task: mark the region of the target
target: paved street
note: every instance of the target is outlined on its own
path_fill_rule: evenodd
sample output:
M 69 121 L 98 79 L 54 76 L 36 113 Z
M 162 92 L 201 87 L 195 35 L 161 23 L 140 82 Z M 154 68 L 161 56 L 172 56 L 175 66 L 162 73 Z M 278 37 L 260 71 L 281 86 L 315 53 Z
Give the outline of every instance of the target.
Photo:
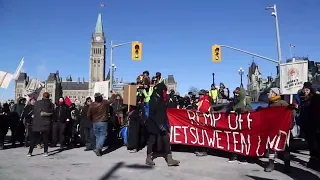
M 26 157 L 27 149 L 25 148 L 8 149 L 0 152 L 0 180 L 94 180 L 105 180 L 109 179 L 134 180 L 179 180 L 250 180 L 270 180 L 274 179 L 281 180 L 302 179 L 313 180 L 320 179 L 318 174 L 313 171 L 304 168 L 295 161 L 293 171 L 290 176 L 277 171 L 270 173 L 263 172 L 263 168 L 255 164 L 251 164 L 241 165 L 237 163 L 227 163 L 226 158 L 211 156 L 199 158 L 190 153 L 175 152 L 174 154 L 177 159 L 181 160 L 181 166 L 177 167 L 167 167 L 163 158 L 159 158 L 155 159 L 156 165 L 154 168 L 144 166 L 145 150 L 135 154 L 131 154 L 127 152 L 125 146 L 101 157 L 96 157 L 93 152 L 84 152 L 82 148 L 67 150 L 62 152 L 50 150 L 50 157 L 43 157 L 41 154 L 43 150 L 35 149 L 34 156 L 30 158 Z M 298 160 L 307 161 L 307 155 L 301 154 L 294 154 L 298 156 Z M 281 170 L 281 161 L 276 165 Z

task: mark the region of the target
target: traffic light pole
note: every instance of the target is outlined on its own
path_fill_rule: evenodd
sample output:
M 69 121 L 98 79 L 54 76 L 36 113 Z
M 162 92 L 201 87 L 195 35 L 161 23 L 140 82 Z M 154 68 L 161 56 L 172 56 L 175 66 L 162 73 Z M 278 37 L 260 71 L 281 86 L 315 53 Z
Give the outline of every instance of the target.
M 114 48 L 129 44 L 131 44 L 133 42 L 135 41 L 132 41 L 119 44 L 113 45 L 113 41 L 111 39 L 110 46 L 110 72 L 109 70 L 110 74 L 110 92 L 113 88 L 113 74 L 114 70 L 113 55 L 113 50 Z
M 268 58 L 264 56 L 263 56 L 253 53 L 240 49 L 233 47 L 225 45 L 221 45 L 219 46 L 231 49 L 247 54 L 257 57 L 262 58 L 260 59 L 264 59 L 274 63 L 280 64 L 280 62 L 276 60 L 269 58 Z

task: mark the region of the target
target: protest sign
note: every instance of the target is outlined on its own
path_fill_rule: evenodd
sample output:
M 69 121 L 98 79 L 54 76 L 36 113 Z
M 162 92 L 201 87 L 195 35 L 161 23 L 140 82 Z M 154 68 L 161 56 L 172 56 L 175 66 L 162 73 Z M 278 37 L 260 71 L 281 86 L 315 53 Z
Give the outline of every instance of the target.
M 167 112 L 171 127 L 171 131 L 170 138 L 171 144 L 179 144 L 204 147 L 212 148 L 249 156 L 262 156 L 267 148 L 270 148 L 276 151 L 283 151 L 287 140 L 288 139 L 292 121 L 292 111 L 284 107 L 271 107 L 267 108 L 264 108 L 256 112 L 250 112 L 237 115 L 238 114 L 233 113 L 229 115 L 225 113 L 203 113 L 191 110 L 179 109 L 168 109 Z
M 284 94 L 297 94 L 297 92 L 301 89 L 302 89 L 304 82 L 308 82 L 308 61 L 298 61 L 289 63 L 281 64 L 280 67 L 280 85 L 281 93 Z

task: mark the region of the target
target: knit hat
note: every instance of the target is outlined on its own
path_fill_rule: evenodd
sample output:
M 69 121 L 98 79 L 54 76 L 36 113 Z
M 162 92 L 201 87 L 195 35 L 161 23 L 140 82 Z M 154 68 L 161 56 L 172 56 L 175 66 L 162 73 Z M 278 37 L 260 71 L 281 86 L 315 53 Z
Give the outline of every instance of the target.
M 199 91 L 199 95 L 205 95 L 206 94 L 206 90 L 202 89 Z
M 275 93 L 277 95 L 281 95 L 280 89 L 275 87 L 276 88 L 271 88 L 271 91 Z
M 94 96 L 95 98 L 100 97 L 102 97 L 104 95 L 102 94 L 98 92 L 99 93 L 95 93 Z
M 29 101 L 34 100 L 36 100 L 34 96 L 31 96 L 29 99 Z
M 305 82 L 303 86 L 303 88 L 312 89 L 312 83 L 310 82 Z

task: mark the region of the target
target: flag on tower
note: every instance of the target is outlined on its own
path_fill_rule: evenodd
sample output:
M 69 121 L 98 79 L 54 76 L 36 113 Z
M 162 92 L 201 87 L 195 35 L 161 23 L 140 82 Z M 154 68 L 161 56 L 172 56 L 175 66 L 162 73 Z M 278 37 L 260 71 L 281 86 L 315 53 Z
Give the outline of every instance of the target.
M 293 48 L 296 46 L 292 44 L 291 45 L 290 43 L 290 47 Z

